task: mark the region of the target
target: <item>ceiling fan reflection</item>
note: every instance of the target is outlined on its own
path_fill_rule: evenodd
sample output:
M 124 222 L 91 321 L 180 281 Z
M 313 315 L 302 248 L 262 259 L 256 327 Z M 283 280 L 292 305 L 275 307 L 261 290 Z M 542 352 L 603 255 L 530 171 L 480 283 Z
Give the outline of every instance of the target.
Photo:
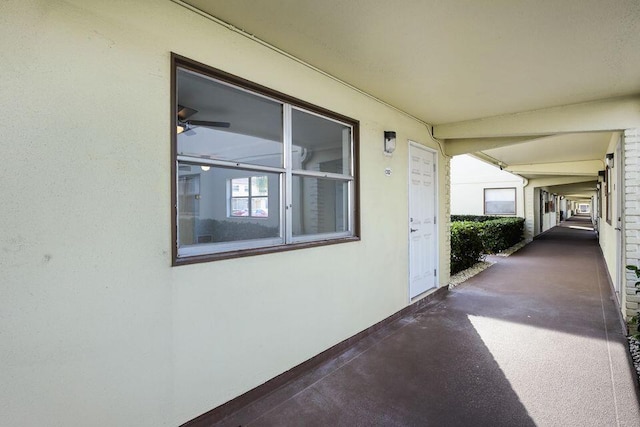
M 230 122 L 209 121 L 203 120 L 188 120 L 188 118 L 192 116 L 198 112 L 197 110 L 187 107 L 178 104 L 177 123 L 177 133 L 180 134 L 188 131 L 195 127 L 225 128 L 230 128 Z

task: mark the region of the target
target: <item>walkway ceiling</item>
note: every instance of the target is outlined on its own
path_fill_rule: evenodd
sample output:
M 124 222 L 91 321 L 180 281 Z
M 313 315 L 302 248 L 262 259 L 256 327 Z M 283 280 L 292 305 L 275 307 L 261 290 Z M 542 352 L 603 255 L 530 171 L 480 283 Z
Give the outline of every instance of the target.
M 238 28 L 380 99 L 433 126 L 433 135 L 444 142 L 445 152 L 450 155 L 470 153 L 530 179 L 555 176 L 576 177 L 577 183 L 589 176 L 593 188 L 609 143 L 617 135 L 612 132 L 640 125 L 640 0 L 542 0 L 531 2 L 484 0 L 439 1 L 435 0 L 405 0 L 396 2 L 385 0 L 233 0 L 186 0 L 187 4 Z

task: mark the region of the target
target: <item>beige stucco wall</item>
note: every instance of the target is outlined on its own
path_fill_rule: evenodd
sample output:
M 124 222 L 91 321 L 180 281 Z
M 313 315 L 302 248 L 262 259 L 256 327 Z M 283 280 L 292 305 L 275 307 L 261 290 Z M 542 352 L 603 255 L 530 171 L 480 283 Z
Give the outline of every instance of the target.
M 617 258 L 622 256 L 621 250 L 618 246 L 616 234 L 620 232 L 615 229 L 620 226 L 617 220 L 622 214 L 618 210 L 618 198 L 622 196 L 621 192 L 622 190 L 621 183 L 618 182 L 618 167 L 622 166 L 619 158 L 614 158 L 615 166 L 611 171 L 611 181 L 609 187 L 610 191 L 611 221 L 609 224 L 606 219 L 606 204 L 604 194 L 602 192 L 602 217 L 598 219 L 599 229 L 599 244 L 601 246 L 610 279 L 615 289 L 618 283 L 619 269 L 621 268 Z M 614 133 L 610 141 L 607 149 L 607 153 L 615 153 L 617 144 L 619 143 L 620 137 L 620 133 Z M 617 297 L 621 297 L 620 292 Z
M 0 105 L 6 121 L 0 141 L 4 164 L 0 171 L 0 228 L 0 372 L 0 411 L 5 425 L 175 425 L 186 421 L 254 387 L 399 310 L 408 304 L 408 139 L 437 150 L 424 125 L 273 50 L 225 28 L 170 1 L 7 1 L 0 3 Z M 361 121 L 360 158 L 361 242 L 171 268 L 170 215 L 170 55 L 172 51 Z M 440 284 L 448 282 L 446 204 L 439 203 Z M 396 130 L 399 144 L 392 158 L 382 155 L 383 130 Z M 446 161 L 440 154 L 439 200 L 446 200 Z
M 484 188 L 516 188 L 516 216 L 524 218 L 524 202 L 523 179 L 519 177 L 468 155 L 462 155 L 451 158 L 451 214 L 484 215 Z

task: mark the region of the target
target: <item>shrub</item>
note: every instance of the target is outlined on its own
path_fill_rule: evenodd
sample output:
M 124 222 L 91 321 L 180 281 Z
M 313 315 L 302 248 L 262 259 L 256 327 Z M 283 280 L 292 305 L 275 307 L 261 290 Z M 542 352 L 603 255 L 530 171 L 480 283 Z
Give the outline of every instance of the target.
M 483 242 L 485 253 L 493 254 L 510 247 L 516 244 L 522 240 L 524 228 L 524 218 L 500 218 L 490 220 L 480 223 L 480 236 Z
M 463 215 L 451 216 L 457 219 L 462 217 L 476 220 L 454 221 L 451 224 L 451 275 L 470 267 L 484 259 L 484 254 L 496 253 L 516 244 L 522 240 L 524 229 L 524 219 L 515 217 L 495 217 Z
M 211 242 L 226 242 L 242 240 L 275 237 L 279 235 L 278 227 L 271 227 L 260 224 L 249 222 L 238 222 L 223 220 L 204 219 L 198 221 L 197 226 L 198 235 L 206 235 L 211 237 Z
M 450 218 L 451 222 L 467 221 L 478 222 L 484 222 L 504 218 L 514 218 L 512 217 L 489 216 L 485 215 L 451 215 Z
M 630 319 L 632 325 L 635 329 L 632 334 L 636 339 L 640 339 L 640 330 L 638 330 L 638 326 L 640 323 L 640 310 Z M 634 265 L 626 265 L 626 269 L 635 272 L 636 278 L 640 279 L 640 268 Z M 640 293 L 640 280 L 636 281 L 634 285 L 637 289 L 635 292 L 636 294 Z
M 484 248 L 482 240 L 480 236 L 479 227 L 479 222 L 463 221 L 461 222 L 453 222 L 451 225 L 451 274 L 454 274 L 472 266 L 476 263 L 484 259 Z

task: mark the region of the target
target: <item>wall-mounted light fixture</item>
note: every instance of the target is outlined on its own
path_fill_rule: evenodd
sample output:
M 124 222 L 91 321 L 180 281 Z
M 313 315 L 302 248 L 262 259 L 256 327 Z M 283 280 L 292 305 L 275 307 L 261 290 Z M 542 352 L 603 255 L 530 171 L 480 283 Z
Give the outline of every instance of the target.
M 603 182 L 604 180 L 605 175 L 605 171 L 603 169 L 602 171 L 598 171 L 598 182 Z
M 606 156 L 606 164 L 609 168 L 613 168 L 614 166 L 614 153 L 607 153 Z
M 390 155 L 395 151 L 396 147 L 396 132 L 394 131 L 384 131 L 384 152 L 386 155 Z

